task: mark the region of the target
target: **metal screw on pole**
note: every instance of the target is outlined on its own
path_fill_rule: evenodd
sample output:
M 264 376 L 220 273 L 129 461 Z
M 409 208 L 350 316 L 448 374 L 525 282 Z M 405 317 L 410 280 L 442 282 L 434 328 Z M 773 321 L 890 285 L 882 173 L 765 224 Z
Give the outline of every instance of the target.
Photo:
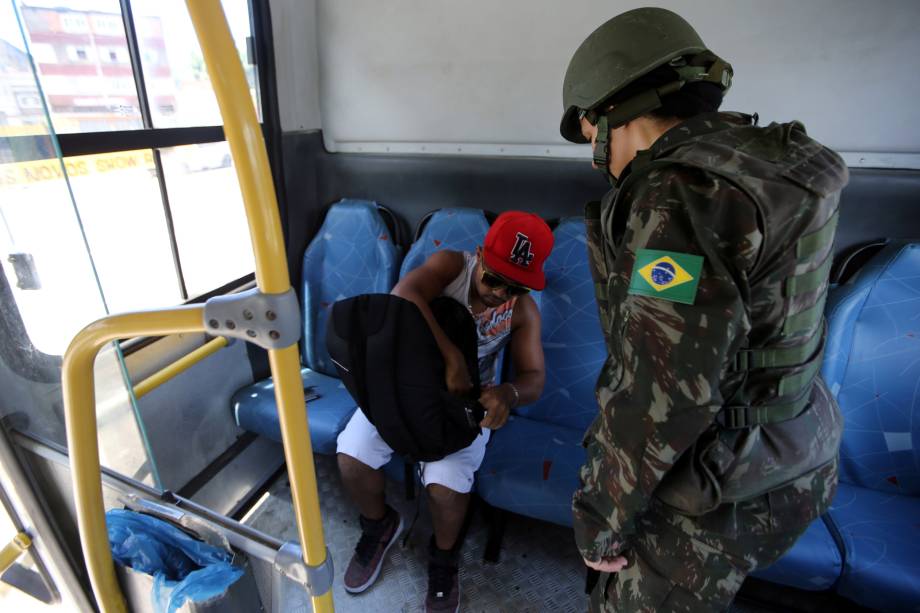
M 277 317 L 276 312 L 270 310 L 266 312 L 266 318 L 270 321 L 274 321 Z
M 218 320 L 214 319 L 210 319 L 209 322 L 209 326 L 214 329 L 218 328 L 220 324 L 219 324 Z
M 271 330 L 269 333 L 270 338 L 273 340 L 277 340 L 281 337 L 279 332 L 275 330 Z
M 252 320 L 253 318 L 253 312 L 247 309 L 243 311 L 243 316 L 245 320 Z
M 253 331 L 252 329 L 246 331 L 247 336 L 254 338 L 258 335 L 257 334 L 254 329 Z
M 228 329 L 233 330 L 236 328 L 236 323 L 232 320 L 228 320 L 224 323 Z

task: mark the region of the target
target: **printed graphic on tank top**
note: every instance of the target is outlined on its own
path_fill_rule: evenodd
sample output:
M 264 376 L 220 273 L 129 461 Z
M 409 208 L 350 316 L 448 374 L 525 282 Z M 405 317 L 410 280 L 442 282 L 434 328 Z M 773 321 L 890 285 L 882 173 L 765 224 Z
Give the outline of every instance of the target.
M 510 339 L 512 314 L 517 297 L 513 297 L 495 308 L 487 308 L 478 314 L 473 314 L 477 329 L 479 369 L 480 379 L 483 385 L 495 383 L 498 374 L 496 368 L 498 356 Z M 469 294 L 472 277 L 476 270 L 477 260 L 475 253 L 463 252 L 464 260 L 464 268 L 452 282 L 443 290 L 442 295 L 453 298 L 470 309 Z

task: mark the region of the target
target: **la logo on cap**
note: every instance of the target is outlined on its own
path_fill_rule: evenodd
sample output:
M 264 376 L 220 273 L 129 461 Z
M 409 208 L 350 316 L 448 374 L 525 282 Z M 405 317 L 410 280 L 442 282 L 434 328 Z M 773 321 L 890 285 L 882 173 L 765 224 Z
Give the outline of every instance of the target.
M 531 248 L 532 244 L 528 236 L 520 232 L 516 232 L 516 241 L 510 253 L 510 261 L 520 266 L 526 267 L 530 265 L 534 258 Z
M 552 249 L 554 240 L 552 232 L 544 220 L 535 214 L 518 211 L 507 211 L 498 216 L 487 233 L 483 247 L 483 260 L 488 269 L 517 284 L 539 291 L 545 287 L 546 282 L 543 266 Z

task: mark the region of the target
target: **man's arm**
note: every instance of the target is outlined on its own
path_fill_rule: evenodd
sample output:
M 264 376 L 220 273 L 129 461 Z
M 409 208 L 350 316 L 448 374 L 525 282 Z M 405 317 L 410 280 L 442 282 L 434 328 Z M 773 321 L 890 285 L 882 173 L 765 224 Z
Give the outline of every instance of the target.
M 467 392 L 473 387 L 466 366 L 465 359 L 460 350 L 451 342 L 437 322 L 428 304 L 441 294 L 444 289 L 460 274 L 464 266 L 464 255 L 459 252 L 445 250 L 434 253 L 420 266 L 401 279 L 392 290 L 391 294 L 401 297 L 416 304 L 429 325 L 444 359 L 446 368 L 445 377 L 448 391 L 454 394 L 462 394 Z
M 628 547 L 637 516 L 644 511 L 662 478 L 710 425 L 725 402 L 719 390 L 725 368 L 749 331 L 750 323 L 742 296 L 747 290 L 747 272 L 752 267 L 762 239 L 754 203 L 744 194 L 721 180 L 694 170 L 670 168 L 651 173 L 645 193 L 637 194 L 624 238 L 625 248 L 613 271 L 629 284 L 638 250 L 647 249 L 700 256 L 705 259 L 692 305 L 644 295 L 627 294 L 622 318 L 622 377 L 617 387 L 600 389 L 600 414 L 587 439 L 587 461 L 580 473 L 581 484 L 573 499 L 575 538 L 582 555 L 588 563 L 612 559 Z
M 515 374 L 513 382 L 484 390 L 480 400 L 487 412 L 480 425 L 494 430 L 503 426 L 507 420 L 510 409 L 517 405 L 535 402 L 541 395 L 545 381 L 544 355 L 541 340 L 541 321 L 539 311 L 533 299 L 528 294 L 517 299 L 512 316 L 512 336 L 510 345 Z

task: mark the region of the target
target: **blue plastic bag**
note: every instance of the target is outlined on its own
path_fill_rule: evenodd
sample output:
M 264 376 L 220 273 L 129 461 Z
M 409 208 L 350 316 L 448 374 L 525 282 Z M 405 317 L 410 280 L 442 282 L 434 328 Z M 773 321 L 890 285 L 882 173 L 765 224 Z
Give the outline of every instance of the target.
M 164 613 L 173 613 L 187 601 L 202 602 L 223 594 L 244 574 L 242 570 L 230 564 L 232 557 L 230 552 L 198 540 L 169 523 L 154 517 L 126 510 L 111 510 L 106 513 L 107 530 L 114 559 L 120 564 L 153 576 L 153 590 L 152 597 L 155 610 Z

